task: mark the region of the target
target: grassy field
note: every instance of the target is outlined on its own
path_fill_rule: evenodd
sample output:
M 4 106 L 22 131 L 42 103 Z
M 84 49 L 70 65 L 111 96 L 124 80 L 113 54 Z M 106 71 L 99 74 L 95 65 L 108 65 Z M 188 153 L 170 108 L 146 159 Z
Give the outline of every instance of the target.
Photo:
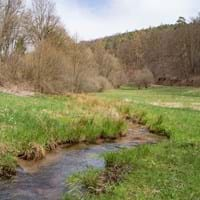
M 14 175 L 17 164 L 16 161 L 17 155 L 26 160 L 42 159 L 48 151 L 54 150 L 59 144 L 72 144 L 82 142 L 95 142 L 99 138 L 108 138 L 106 139 L 117 137 L 126 129 L 126 125 L 121 115 L 114 106 L 96 98 L 83 95 L 71 95 L 67 97 L 52 96 L 25 97 L 21 97 L 0 93 L 0 177 Z
M 115 90 L 102 93 L 87 95 L 69 95 L 64 97 L 52 96 L 19 97 L 11 95 L 0 93 L 0 176 L 7 176 L 14 175 L 17 164 L 16 159 L 19 156 L 25 160 L 42 159 L 46 152 L 53 150 L 60 144 L 72 144 L 80 142 L 88 142 L 93 143 L 99 138 L 106 138 L 111 139 L 119 136 L 127 127 L 124 118 L 126 116 L 146 125 L 149 129 L 157 134 L 162 134 L 168 136 L 169 140 L 156 145 L 147 145 L 114 153 L 105 154 L 106 168 L 103 170 L 91 169 L 85 173 L 74 175 L 71 179 L 72 185 L 77 184 L 83 188 L 78 192 L 79 196 L 72 194 L 67 194 L 66 199 L 111 200 L 154 199 L 170 199 L 200 200 L 200 194 L 200 90 L 193 88 L 154 87 L 149 89 L 141 90 L 130 88 L 123 88 L 119 90 Z
M 169 140 L 153 146 L 147 145 L 135 149 L 126 150 L 116 153 L 110 153 L 105 155 L 106 166 L 105 170 L 101 171 L 95 169 L 91 169 L 83 175 L 76 175 L 71 178 L 71 183 L 81 185 L 84 192 L 77 195 L 73 195 L 69 194 L 66 199 L 110 200 L 144 200 L 148 199 L 179 200 L 200 200 L 200 113 L 199 109 L 200 103 L 200 90 L 192 88 L 183 88 L 158 87 L 145 90 L 140 90 L 125 88 L 118 90 L 110 91 L 96 95 L 108 102 L 111 100 L 119 100 L 128 104 L 123 108 L 123 112 L 145 124 L 156 133 L 162 133 L 168 136 Z M 121 177 L 118 169 L 123 170 L 123 165 L 126 170 L 128 165 L 130 170 Z M 115 169 L 113 178 L 113 169 Z M 105 188 L 100 185 L 106 185 Z

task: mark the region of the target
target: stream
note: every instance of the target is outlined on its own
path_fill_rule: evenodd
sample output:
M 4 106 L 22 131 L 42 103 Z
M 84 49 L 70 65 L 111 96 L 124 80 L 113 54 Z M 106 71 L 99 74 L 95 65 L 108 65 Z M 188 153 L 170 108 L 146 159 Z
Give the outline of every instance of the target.
M 144 144 L 153 144 L 157 143 L 164 138 L 149 133 L 149 132 L 145 127 L 138 125 L 131 125 L 128 131 L 127 136 L 117 140 L 112 143 L 106 143 L 98 145 L 87 145 L 83 144 L 77 145 L 71 148 L 63 149 L 57 149 L 55 152 L 48 154 L 44 160 L 36 162 L 19 161 L 20 168 L 17 169 L 17 175 L 12 180 L 0 181 L 0 200 L 60 200 L 65 192 L 67 192 L 66 182 L 67 184 L 67 178 L 74 173 L 79 172 L 85 170 L 90 167 L 104 168 L 104 161 L 101 154 L 105 152 L 116 151 L 123 148 L 128 148 Z

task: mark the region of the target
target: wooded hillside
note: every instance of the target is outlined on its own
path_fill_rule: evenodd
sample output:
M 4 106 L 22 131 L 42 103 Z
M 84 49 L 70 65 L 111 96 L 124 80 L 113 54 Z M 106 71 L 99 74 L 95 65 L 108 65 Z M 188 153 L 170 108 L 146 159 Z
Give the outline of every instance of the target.
M 9 85 L 23 85 L 35 91 L 50 93 L 81 92 L 98 92 L 107 89 L 119 87 L 125 84 L 135 84 L 141 87 L 146 87 L 152 83 L 175 85 L 185 85 L 200 86 L 200 15 L 187 23 L 183 17 L 180 17 L 175 25 L 164 25 L 156 27 L 128 33 L 120 34 L 102 39 L 86 42 L 79 42 L 78 37 L 70 37 L 56 12 L 55 3 L 51 0 L 32 0 L 32 6 L 28 9 L 24 0 L 0 0 L 0 86 L 6 87 Z
M 92 46 L 98 43 L 102 43 L 104 45 L 105 49 L 112 53 L 121 61 L 124 66 L 126 73 L 129 78 L 129 82 L 134 81 L 136 71 L 143 69 L 149 70 L 153 73 L 156 83 L 172 85 L 189 85 L 200 86 L 200 14 L 198 17 L 194 18 L 187 23 L 183 17 L 180 17 L 174 25 L 162 25 L 158 27 L 150 28 L 137 31 L 119 34 L 90 42 L 91 47 Z

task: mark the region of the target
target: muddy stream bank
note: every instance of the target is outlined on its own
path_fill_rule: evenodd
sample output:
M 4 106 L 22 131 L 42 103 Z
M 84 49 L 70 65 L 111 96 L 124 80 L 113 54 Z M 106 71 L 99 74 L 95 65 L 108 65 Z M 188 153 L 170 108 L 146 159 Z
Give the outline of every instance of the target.
M 128 131 L 127 136 L 119 139 L 111 143 L 107 143 L 96 145 L 88 145 L 82 144 L 74 146 L 70 148 L 64 149 L 58 149 L 54 152 L 48 154 L 44 160 L 36 162 L 18 161 L 21 167 L 17 169 L 17 176 L 10 180 L 0 181 L 0 200 L 60 200 L 65 192 L 67 192 L 66 182 L 67 178 L 74 173 L 85 170 L 90 167 L 104 168 L 104 160 L 100 155 L 105 152 L 116 151 L 122 148 L 128 148 L 144 144 L 152 144 L 157 143 L 163 139 L 163 137 L 157 136 L 149 133 L 148 129 L 143 126 L 137 125 L 131 125 Z

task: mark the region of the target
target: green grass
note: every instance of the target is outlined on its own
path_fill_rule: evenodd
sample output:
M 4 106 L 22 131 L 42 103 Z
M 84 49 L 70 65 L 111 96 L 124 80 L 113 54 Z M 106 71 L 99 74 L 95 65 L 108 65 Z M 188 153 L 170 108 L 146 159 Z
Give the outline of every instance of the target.
M 17 155 L 27 152 L 31 152 L 35 148 L 40 150 L 48 149 L 49 144 L 66 142 L 71 143 L 76 143 L 82 141 L 95 142 L 98 137 L 107 138 L 113 138 L 117 136 L 126 129 L 126 124 L 123 118 L 123 114 L 137 119 L 144 124 L 151 130 L 157 134 L 167 135 L 169 140 L 156 145 L 147 145 L 136 148 L 108 154 L 105 155 L 106 168 L 104 171 L 93 169 L 83 174 L 74 177 L 72 181 L 79 185 L 85 186 L 85 189 L 96 187 L 98 178 L 105 172 L 109 173 L 112 167 L 120 166 L 123 171 L 123 166 L 130 166 L 131 171 L 128 170 L 124 175 L 123 180 L 117 181 L 115 185 L 113 182 L 106 183 L 106 192 L 99 195 L 92 194 L 89 189 L 82 198 L 90 200 L 136 200 L 151 199 L 200 200 L 200 97 L 200 92 L 199 88 L 155 87 L 144 90 L 139 90 L 130 88 L 126 88 L 90 95 L 74 95 L 66 97 L 53 96 L 19 97 L 0 93 L 0 176 L 8 176 L 13 174 L 17 164 L 16 159 Z M 80 194 L 78 200 L 83 194 L 80 189 Z
M 12 169 L 16 167 L 16 163 L 15 158 L 20 154 L 25 154 L 27 159 L 27 154 L 31 154 L 30 159 L 37 157 L 41 158 L 43 153 L 51 144 L 64 142 L 71 143 L 77 143 L 82 141 L 95 142 L 97 138 L 101 137 L 108 138 L 116 137 L 126 129 L 126 125 L 119 112 L 115 108 L 108 104 L 93 97 L 89 97 L 84 95 L 76 95 L 67 97 L 51 96 L 25 97 L 19 97 L 0 93 L 0 176 L 3 172 L 2 171 L 6 169 Z M 35 149 L 42 152 L 32 152 Z
M 147 145 L 136 148 L 115 153 L 110 153 L 105 156 L 106 166 L 114 166 L 119 164 L 130 165 L 133 170 L 119 183 L 108 186 L 108 190 L 100 195 L 88 194 L 81 199 L 96 200 L 152 200 L 172 200 L 199 200 L 200 198 L 200 113 L 198 105 L 200 104 L 200 90 L 195 88 L 187 88 L 157 87 L 144 90 L 140 90 L 128 88 L 124 88 L 120 90 L 115 90 L 96 95 L 108 102 L 115 100 L 125 102 L 117 107 L 120 111 L 134 118 L 136 117 L 150 129 L 156 133 L 167 135 L 169 140 L 156 145 Z M 81 176 L 75 180 L 78 184 L 83 184 Z M 87 178 L 90 179 L 90 174 Z M 84 177 L 85 181 L 88 179 Z
M 117 184 L 112 187 L 108 187 L 107 193 L 96 196 L 91 194 L 86 196 L 82 199 L 101 200 L 118 200 L 125 199 L 123 200 L 136 199 L 141 200 L 145 199 L 152 200 L 156 199 L 157 200 L 163 199 L 164 200 L 178 199 L 189 200 L 198 200 L 200 196 L 199 186 L 200 188 L 200 182 L 199 165 L 200 167 L 199 145 L 194 146 L 177 144 L 171 143 L 166 144 L 160 144 L 156 146 L 146 146 L 135 149 L 127 150 L 122 153 L 117 153 L 114 155 L 112 155 L 112 160 L 115 160 L 114 163 L 126 159 L 127 156 L 131 157 L 131 161 L 130 164 L 133 165 L 133 170 L 125 177 L 124 181 Z M 92 176 L 88 175 L 88 179 Z M 87 180 L 85 176 L 83 180 Z M 91 183 L 88 180 L 87 184 Z M 94 181 L 92 184 L 95 185 Z
M 147 89 L 141 90 L 129 88 L 124 88 L 117 90 L 109 91 L 102 94 L 97 94 L 97 96 L 99 96 L 115 100 L 116 99 L 124 100 L 125 101 L 129 100 L 131 102 L 135 103 L 151 105 L 154 104 L 160 104 L 164 106 L 168 103 L 168 107 L 169 106 L 188 108 L 192 108 L 191 109 L 195 107 L 200 110 L 200 89 L 198 88 L 182 87 L 166 87 L 162 86 L 164 87 L 155 87 Z

